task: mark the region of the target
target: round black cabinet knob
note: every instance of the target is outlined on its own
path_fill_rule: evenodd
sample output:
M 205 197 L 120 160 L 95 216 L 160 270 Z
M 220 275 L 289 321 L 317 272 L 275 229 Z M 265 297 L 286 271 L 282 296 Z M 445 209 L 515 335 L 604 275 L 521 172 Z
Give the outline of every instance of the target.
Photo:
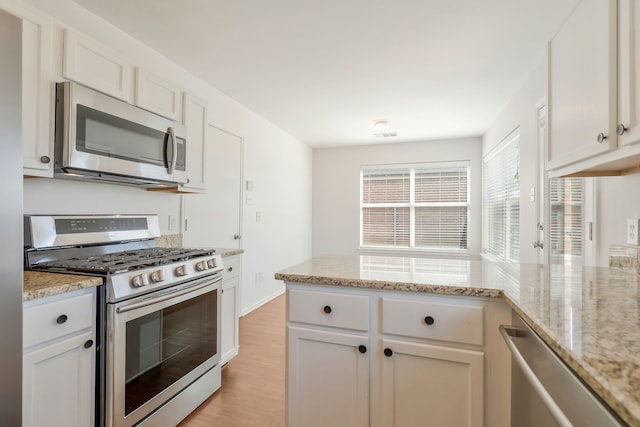
M 393 355 L 393 351 L 389 348 L 385 348 L 383 352 L 386 357 L 391 357 Z
M 84 344 L 84 348 L 86 348 L 87 349 L 92 347 L 94 342 L 92 341 L 94 340 L 87 340 Z
M 433 317 L 431 316 L 426 316 L 424 320 L 427 326 L 428 325 L 433 325 L 435 321 Z
M 323 312 L 327 314 L 330 314 L 332 312 L 332 308 L 329 306 L 327 305 L 323 307 Z
M 68 320 L 68 316 L 64 314 L 58 316 L 56 320 L 56 321 L 58 324 L 62 324 L 66 322 Z
M 50 161 L 50 157 L 45 155 L 41 156 L 40 159 L 41 163 L 48 164 Z
M 364 345 L 359 345 L 358 350 L 359 352 L 363 354 L 366 353 L 367 349 L 368 348 Z

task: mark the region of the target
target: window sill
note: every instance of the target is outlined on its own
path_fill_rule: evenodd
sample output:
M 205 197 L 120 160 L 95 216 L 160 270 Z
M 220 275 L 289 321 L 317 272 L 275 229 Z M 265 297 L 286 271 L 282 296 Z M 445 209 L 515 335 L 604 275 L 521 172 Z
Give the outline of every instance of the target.
M 470 259 L 472 256 L 472 252 L 468 250 L 451 250 L 453 251 L 441 250 L 415 249 L 400 248 L 376 247 L 359 247 L 359 255 L 382 255 L 401 256 L 412 257 L 435 258 L 464 259 Z

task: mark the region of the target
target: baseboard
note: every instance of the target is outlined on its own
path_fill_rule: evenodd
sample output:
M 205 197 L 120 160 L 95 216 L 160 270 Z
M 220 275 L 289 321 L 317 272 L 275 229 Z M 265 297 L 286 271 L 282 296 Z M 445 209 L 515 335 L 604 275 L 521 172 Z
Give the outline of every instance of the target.
M 281 295 L 284 294 L 286 289 L 283 286 L 283 288 L 266 297 L 252 305 L 242 310 L 240 316 L 244 316 Z

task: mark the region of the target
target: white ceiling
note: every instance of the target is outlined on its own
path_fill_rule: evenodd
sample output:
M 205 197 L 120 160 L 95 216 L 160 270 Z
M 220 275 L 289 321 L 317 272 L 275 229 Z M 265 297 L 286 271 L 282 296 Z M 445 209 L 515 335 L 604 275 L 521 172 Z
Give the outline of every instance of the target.
M 74 0 L 174 61 L 300 140 L 314 147 L 427 140 L 482 135 L 545 55 L 547 42 L 579 0 L 181 0 Z M 387 119 L 398 136 L 394 138 L 375 138 L 371 122 L 376 119 Z

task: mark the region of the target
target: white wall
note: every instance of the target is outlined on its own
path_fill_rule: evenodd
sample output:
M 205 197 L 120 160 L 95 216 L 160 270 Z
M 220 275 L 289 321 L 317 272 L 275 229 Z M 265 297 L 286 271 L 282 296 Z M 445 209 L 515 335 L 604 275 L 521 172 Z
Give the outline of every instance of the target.
M 532 243 L 537 240 L 537 216 L 536 203 L 530 200 L 530 190 L 533 186 L 538 199 L 541 192 L 537 181 L 538 155 L 537 104 L 546 97 L 547 89 L 547 68 L 546 61 L 542 61 L 483 136 L 483 157 L 515 130 L 520 136 L 520 225 L 520 262 L 533 263 L 537 262 L 538 249 L 533 248 Z
M 626 229 L 627 219 L 640 218 L 640 174 L 636 173 L 627 176 L 595 178 L 596 184 L 596 221 L 594 229 L 594 235 L 598 242 L 596 250 L 596 260 L 598 266 L 608 266 L 608 251 L 609 245 L 615 245 L 626 244 Z
M 244 176 L 255 181 L 255 202 L 252 208 L 245 206 L 243 237 L 242 313 L 246 312 L 284 291 L 283 283 L 274 281 L 273 274 L 277 271 L 311 257 L 311 149 L 280 129 L 148 47 L 69 0 L 28 0 L 41 11 L 54 18 L 54 58 L 62 58 L 62 30 L 66 27 L 74 29 L 119 52 L 133 63 L 209 101 L 209 121 L 218 127 L 244 137 Z M 160 213 L 163 233 L 168 233 L 168 215 L 180 215 L 180 195 L 150 192 L 123 186 L 45 179 L 25 179 L 25 213 Z M 61 60 L 56 60 L 53 66 L 55 79 L 62 80 Z M 261 210 L 264 217 L 260 223 L 256 223 L 253 208 Z M 0 7 L 5 3 L 25 5 L 18 0 L 0 0 Z M 255 274 L 263 271 L 263 281 L 257 284 Z
M 313 256 L 330 253 L 339 254 L 353 254 L 358 252 L 360 219 L 359 213 L 360 203 L 360 166 L 365 165 L 467 160 L 471 160 L 471 205 L 469 231 L 469 244 L 472 255 L 476 258 L 480 248 L 481 224 L 481 138 L 461 139 L 408 143 L 315 149 L 313 153 Z

